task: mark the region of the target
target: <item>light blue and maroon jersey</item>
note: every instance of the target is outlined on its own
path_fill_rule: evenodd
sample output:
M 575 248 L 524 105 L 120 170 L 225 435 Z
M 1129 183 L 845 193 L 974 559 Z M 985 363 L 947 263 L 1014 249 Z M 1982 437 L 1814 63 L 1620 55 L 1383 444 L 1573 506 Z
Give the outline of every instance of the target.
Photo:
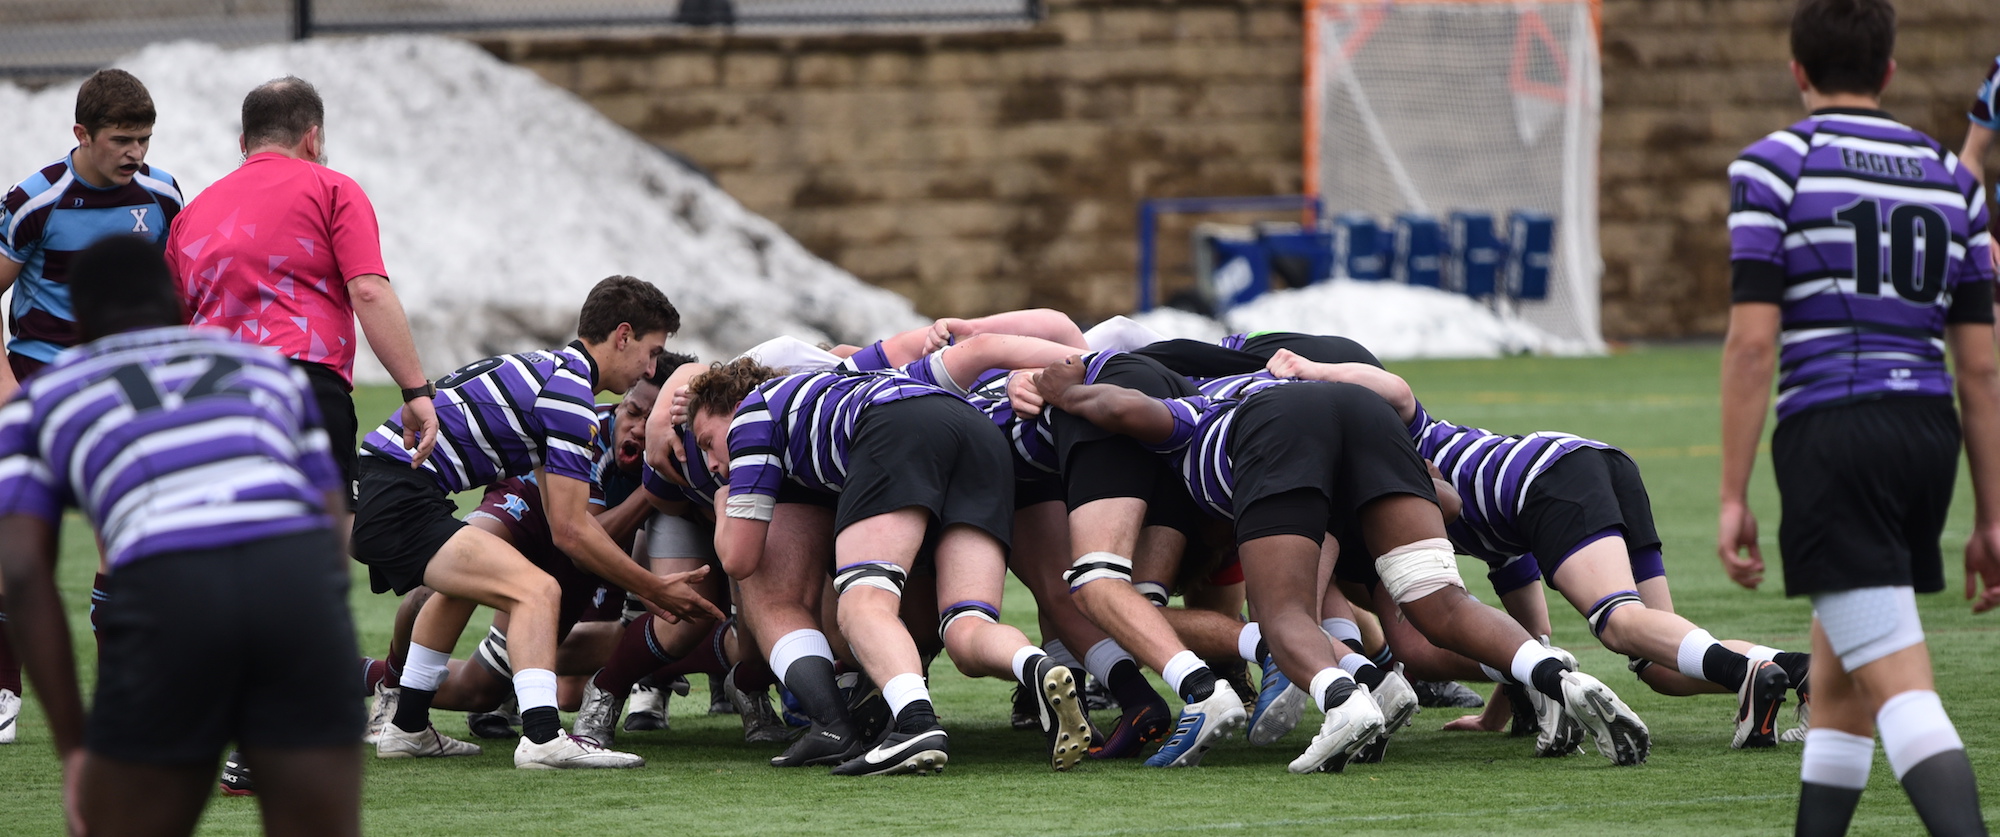
M 1949 321 L 1991 321 L 1990 287 L 1967 287 L 1992 281 L 1984 192 L 1956 157 L 1931 138 L 1876 111 L 1824 109 L 1749 146 L 1729 167 L 1733 201 L 1729 218 L 1737 302 L 1776 302 L 1782 309 L 1779 392 L 1775 406 L 1780 421 L 1808 409 L 1888 396 L 1950 396 L 1952 382 L 1945 364 L 1945 327 Z M 1962 296 L 1968 302 L 1954 310 L 1953 300 Z
M 69 262 L 77 252 L 106 237 L 128 233 L 162 243 L 184 202 L 173 178 L 164 171 L 141 164 L 133 180 L 123 185 L 100 190 L 75 175 L 66 155 L 13 186 L 0 201 L 0 256 L 23 265 L 14 285 L 8 325 L 15 337 L 7 350 L 47 364 L 62 350 L 81 342 L 71 303 L 67 274 Z
M 540 468 L 549 473 L 592 483 L 599 428 L 594 393 L 597 368 L 579 341 L 562 349 L 498 356 L 476 361 L 438 380 L 434 403 L 439 425 L 436 448 L 422 466 L 446 494 L 483 487 L 505 478 L 528 475 Z M 403 448 L 399 410 L 363 439 L 360 454 L 408 464 L 412 454 Z
M 1477 428 L 1453 424 L 1430 415 L 1419 402 L 1408 427 L 1420 456 L 1434 464 L 1461 497 L 1461 516 L 1446 528 L 1458 549 L 1495 565 L 1530 550 L 1524 535 L 1515 528 L 1517 516 L 1533 481 L 1564 455 L 1582 448 L 1617 450 L 1612 445 L 1559 432 L 1538 432 L 1521 435 L 1503 435 Z
M 863 412 L 871 406 L 924 396 L 956 397 L 940 388 L 891 374 L 839 372 L 802 373 L 771 379 L 751 392 L 739 405 L 727 437 L 730 456 L 727 514 L 731 517 L 769 521 L 781 486 L 786 479 L 808 488 L 836 494 L 844 488 L 851 440 Z
M 325 498 L 343 485 L 304 373 L 267 349 L 232 341 L 224 333 L 171 327 L 129 332 L 100 339 L 68 352 L 25 384 L 20 394 L 0 409 L 0 514 L 25 514 L 59 525 L 64 507 L 82 508 L 98 534 L 112 568 L 164 553 L 224 547 L 331 526 Z
M 2000 57 L 1996 57 L 1987 74 L 1983 79 L 1968 115 L 1971 122 L 1991 130 L 2000 131 Z

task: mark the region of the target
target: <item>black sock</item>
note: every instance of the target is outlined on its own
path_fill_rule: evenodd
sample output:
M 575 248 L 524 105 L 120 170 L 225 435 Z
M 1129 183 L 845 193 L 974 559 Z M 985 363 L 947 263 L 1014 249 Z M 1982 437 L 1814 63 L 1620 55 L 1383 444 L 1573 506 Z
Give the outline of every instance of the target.
M 901 712 L 897 713 L 896 724 L 898 731 L 907 734 L 916 734 L 932 729 L 938 726 L 931 701 L 919 699 L 907 704 Z
M 1117 662 L 1108 673 L 1106 684 L 1114 699 L 1122 709 L 1131 712 L 1149 705 L 1163 705 L 1165 701 L 1152 686 L 1134 661 L 1126 659 Z
M 1704 655 L 1702 665 L 1706 679 L 1732 690 L 1740 690 L 1748 672 L 1749 659 L 1745 656 L 1718 643 L 1710 646 Z
M 850 728 L 849 719 L 835 679 L 832 661 L 822 657 L 808 655 L 797 659 L 783 674 L 783 682 L 809 718 L 822 726 L 843 734 Z
M 1257 658 L 1256 660 L 1260 666 L 1269 663 L 1271 658 L 1271 654 L 1267 640 L 1260 638 L 1253 652 Z
M 1372 690 L 1377 689 L 1385 678 L 1386 674 L 1383 670 L 1371 664 L 1361 666 L 1359 670 L 1351 674 L 1357 682 L 1367 686 Z
M 404 687 L 399 697 L 393 722 L 395 726 L 405 732 L 420 732 L 430 725 L 429 710 L 436 694 L 435 690 L 422 690 L 411 687 Z
M 1353 653 L 1366 656 L 1365 647 L 1361 641 L 1356 639 L 1345 639 L 1341 642 L 1350 649 Z
M 1021 684 L 1038 693 L 1041 687 L 1037 673 L 1042 661 L 1049 658 L 1044 654 L 1037 654 L 1030 657 L 1022 668 L 1020 678 Z M 1077 678 L 1076 688 L 1079 693 L 1083 690 L 1084 685 L 1080 677 L 1081 671 L 1072 675 Z
M 1357 687 L 1354 681 L 1343 678 L 1334 681 L 1329 687 L 1323 705 L 1320 707 L 1324 712 L 1341 705 L 1356 691 Z
M 1370 661 L 1377 666 L 1386 670 L 1392 668 L 1394 657 L 1393 650 L 1386 645 L 1374 655 L 1369 655 Z
M 1806 782 L 1802 782 L 1795 824 L 1795 837 L 1837 837 L 1845 835 L 1862 793 L 1862 789 L 1851 789 Z
M 1537 664 L 1531 673 L 1532 684 L 1538 691 L 1558 701 L 1563 700 L 1561 677 L 1567 670 L 1560 659 L 1550 656 Z
M 557 709 L 551 705 L 528 709 L 522 712 L 523 735 L 536 744 L 546 743 L 555 738 L 560 731 L 560 719 Z
M 1781 652 L 1775 655 L 1774 660 L 1787 674 L 1793 689 L 1803 692 L 1807 690 L 1811 655 L 1803 652 Z
M 1217 678 L 1211 669 L 1203 667 L 1188 675 L 1183 679 L 1179 693 L 1185 703 L 1195 703 L 1206 699 L 1213 695 Z
M 1911 768 L 1900 780 L 1917 813 L 1931 835 L 1986 835 L 1975 777 L 1965 749 L 1952 749 L 1932 755 Z

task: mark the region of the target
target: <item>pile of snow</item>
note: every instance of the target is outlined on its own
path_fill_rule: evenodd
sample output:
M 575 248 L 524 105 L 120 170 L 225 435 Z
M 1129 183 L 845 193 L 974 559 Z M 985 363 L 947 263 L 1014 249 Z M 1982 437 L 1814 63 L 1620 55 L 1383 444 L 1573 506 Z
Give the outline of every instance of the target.
M 1602 351 L 1585 341 L 1561 338 L 1465 296 L 1432 288 L 1394 283 L 1336 279 L 1304 288 L 1269 293 L 1228 312 L 1221 321 L 1174 309 L 1158 309 L 1132 318 L 1165 336 L 1209 340 L 1231 332 L 1278 331 L 1340 335 L 1354 339 L 1384 359 L 1496 357 L 1523 353 L 1577 355 Z
M 436 38 L 394 37 L 356 40 L 324 40 L 230 51 L 188 42 L 155 46 L 117 63 L 146 82 L 160 114 L 148 159 L 174 175 L 190 198 L 237 166 L 241 98 L 259 83 L 289 74 L 312 81 L 327 104 L 328 164 L 359 181 L 376 205 L 386 263 L 409 316 L 426 369 L 434 376 L 485 355 L 556 345 L 569 337 L 582 300 L 595 281 L 612 274 L 636 275 L 661 287 L 683 312 L 684 329 L 670 347 L 718 358 L 777 335 L 859 344 L 924 324 L 901 296 L 862 283 L 809 253 L 782 230 L 565 91 L 463 42 Z M 22 179 L 70 149 L 76 83 L 33 92 L 0 83 L 0 183 Z M 364 381 L 388 380 L 371 353 L 362 351 L 356 373 Z

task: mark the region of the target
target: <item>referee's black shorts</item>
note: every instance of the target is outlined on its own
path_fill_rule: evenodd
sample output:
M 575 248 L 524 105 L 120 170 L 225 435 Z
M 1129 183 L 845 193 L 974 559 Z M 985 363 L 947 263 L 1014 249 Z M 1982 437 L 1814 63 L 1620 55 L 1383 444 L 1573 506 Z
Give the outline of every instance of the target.
M 1774 432 L 1771 455 L 1782 504 L 1779 537 L 1787 595 L 1799 596 L 1881 586 L 1913 586 L 1917 592 L 1936 592 L 1944 588 L 1940 539 L 1954 487 L 1961 444 L 1960 424 L 1951 397 L 1891 397 L 1808 410 L 1781 421 Z
M 344 487 L 342 493 L 347 499 L 347 511 L 352 512 L 355 506 L 358 448 L 358 421 L 349 384 L 339 373 L 325 364 L 296 360 L 290 361 L 303 371 L 310 382 L 311 390 L 329 438 L 331 454 L 341 474 Z
M 108 591 L 119 606 L 101 611 L 99 680 L 85 733 L 89 751 L 121 761 L 168 766 L 212 765 L 232 740 L 243 748 L 295 749 L 354 746 L 360 742 L 364 717 L 355 679 L 358 650 L 347 602 L 348 568 L 329 531 L 317 530 L 222 548 L 153 555 L 119 567 L 109 576 Z

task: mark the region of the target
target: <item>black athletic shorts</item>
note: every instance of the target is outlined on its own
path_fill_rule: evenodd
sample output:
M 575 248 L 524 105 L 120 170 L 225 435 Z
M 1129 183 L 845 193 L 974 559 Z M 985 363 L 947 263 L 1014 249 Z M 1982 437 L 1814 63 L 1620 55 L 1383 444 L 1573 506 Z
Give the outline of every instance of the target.
M 1014 508 L 1018 510 L 1053 501 L 1059 502 L 1065 499 L 1063 483 L 1059 476 L 1034 470 L 1030 467 L 1017 464 L 1015 471 L 1017 476 L 1014 489 Z
M 91 752 L 121 761 L 170 766 L 212 765 L 232 740 L 244 748 L 290 749 L 356 746 L 363 732 L 363 705 L 353 697 L 358 649 L 347 603 L 348 571 L 330 532 L 318 530 L 220 548 L 153 555 L 119 567 L 106 582 L 119 607 L 101 611 L 98 633 L 99 676 L 86 730 L 86 745 Z
M 1259 391 L 1237 407 L 1231 430 L 1230 449 L 1235 485 L 1232 499 L 1238 511 L 1237 543 L 1269 535 L 1294 534 L 1322 542 L 1326 531 L 1343 532 L 1368 502 L 1388 495 L 1411 494 L 1436 503 L 1435 489 L 1425 465 L 1394 409 L 1372 391 L 1354 384 L 1303 382 Z M 1326 513 L 1315 520 L 1302 513 L 1309 510 L 1293 501 L 1284 505 L 1276 516 L 1259 514 L 1259 501 L 1299 489 L 1312 489 L 1327 498 Z
M 1367 349 L 1349 338 L 1284 332 L 1266 332 L 1246 338 L 1242 350 L 1226 348 L 1212 343 L 1183 339 L 1161 341 L 1138 349 L 1132 353 L 1157 361 L 1174 372 L 1193 378 L 1213 378 L 1261 371 L 1279 349 L 1289 349 L 1308 360 L 1324 363 L 1358 362 L 1381 367 L 1380 361 Z
M 323 364 L 294 360 L 293 364 L 302 370 L 308 379 L 330 443 L 331 454 L 342 476 L 350 513 L 355 507 L 358 449 L 358 422 L 350 387 L 337 371 Z
M 1111 498 L 1147 498 L 1149 505 L 1148 525 L 1170 525 L 1187 534 L 1197 525 L 1199 514 L 1191 518 L 1187 513 L 1197 508 L 1165 458 L 1146 449 L 1133 439 L 1098 427 L 1085 420 L 1052 408 L 1047 414 L 1061 466 L 1067 505 L 1072 510 L 1093 501 Z M 1126 387 L 1157 398 L 1177 398 L 1200 394 L 1187 379 L 1148 357 L 1126 352 L 1106 361 L 1095 382 Z
M 1014 483 L 1011 456 L 1003 435 L 983 414 L 962 400 L 942 394 L 906 399 L 867 407 L 858 421 L 851 443 L 848 475 L 835 514 L 835 534 L 858 521 L 909 507 L 921 507 L 931 511 L 937 532 L 953 524 L 972 524 L 1007 545 L 1011 540 Z
M 1918 593 L 1943 590 L 1944 578 L 1939 541 L 1953 492 L 1962 434 L 1952 399 L 1937 397 L 1892 397 L 1809 410 L 1780 421 L 1772 441 L 1772 460 L 1782 503 L 1779 538 L 1787 595 L 1798 596 L 1880 586 L 1913 586 Z
M 353 524 L 352 548 L 355 559 L 369 566 L 371 589 L 377 594 L 392 590 L 399 596 L 422 584 L 427 565 L 464 524 L 457 516 L 457 506 L 434 481 L 432 473 L 397 462 L 371 457 L 360 457 L 356 515 Z
M 1264 332 L 1249 337 L 1244 341 L 1243 352 L 1267 360 L 1280 349 L 1288 349 L 1307 360 L 1322 363 L 1363 363 L 1380 368 L 1382 364 L 1373 353 L 1357 342 L 1346 337 L 1285 332 Z
M 1595 534 L 1618 529 L 1626 544 L 1628 554 L 1635 555 L 1658 550 L 1662 543 L 1655 526 L 1649 498 L 1636 464 L 1622 451 L 1584 447 L 1564 455 L 1532 480 L 1516 518 L 1516 528 L 1525 536 L 1546 583 L 1556 590 L 1556 568 Z

